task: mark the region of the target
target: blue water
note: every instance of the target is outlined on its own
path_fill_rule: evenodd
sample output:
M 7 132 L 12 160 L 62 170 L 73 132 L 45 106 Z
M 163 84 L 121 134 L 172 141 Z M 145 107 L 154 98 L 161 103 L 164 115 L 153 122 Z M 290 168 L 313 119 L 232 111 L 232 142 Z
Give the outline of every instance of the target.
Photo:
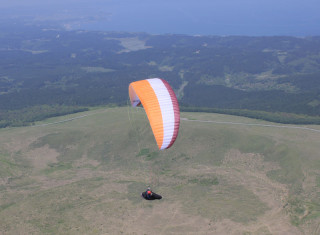
M 119 0 L 100 7 L 106 11 L 107 19 L 87 24 L 81 24 L 77 27 L 94 30 L 108 30 L 138 32 L 146 32 L 155 34 L 172 33 L 184 34 L 219 35 L 246 35 L 259 36 L 284 35 L 299 36 L 320 35 L 320 1 L 312 0 L 268 0 L 200 0 L 196 1 L 186 0 L 162 0 L 157 1 L 151 0 Z
M 314 0 L 194 0 L 71 0 L 60 0 L 50 1 L 30 0 L 22 1 L 6 2 L 0 6 L 0 16 L 7 18 L 13 15 L 25 15 L 30 18 L 34 17 L 46 20 L 55 20 L 71 25 L 72 29 L 80 29 L 114 31 L 145 32 L 155 34 L 163 34 L 167 33 L 197 35 L 234 35 L 267 36 L 280 35 L 301 36 L 320 35 L 320 0 Z M 9 12 L 5 7 L 17 8 L 21 10 Z

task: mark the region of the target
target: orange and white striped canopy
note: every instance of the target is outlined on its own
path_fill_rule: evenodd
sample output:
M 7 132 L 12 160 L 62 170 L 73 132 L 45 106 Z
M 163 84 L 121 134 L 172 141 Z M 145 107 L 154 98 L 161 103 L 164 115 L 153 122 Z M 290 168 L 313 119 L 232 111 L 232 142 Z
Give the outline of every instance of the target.
M 152 78 L 150 79 L 142 80 L 130 83 L 129 88 L 129 95 L 132 106 L 136 107 L 142 103 L 147 115 L 155 138 L 159 149 L 166 149 L 172 146 L 178 135 L 179 128 L 180 122 L 180 114 L 178 102 L 175 94 L 173 90 L 170 86 L 165 80 L 158 78 Z

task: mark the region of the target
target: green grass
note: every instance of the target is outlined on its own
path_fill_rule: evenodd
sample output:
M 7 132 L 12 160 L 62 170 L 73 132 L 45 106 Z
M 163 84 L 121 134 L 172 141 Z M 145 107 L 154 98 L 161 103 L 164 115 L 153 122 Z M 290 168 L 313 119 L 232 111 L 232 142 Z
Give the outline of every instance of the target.
M 219 183 L 219 181 L 217 177 L 207 178 L 205 178 L 201 176 L 200 177 L 189 179 L 188 182 L 192 184 L 198 184 L 203 186 L 207 186 L 218 185 Z
M 63 233 L 72 234 L 95 234 L 129 232 L 141 233 L 134 225 L 156 229 L 171 224 L 166 228 L 168 233 L 186 227 L 181 221 L 190 218 L 208 220 L 212 223 L 226 220 L 243 226 L 242 233 L 255 234 L 260 232 L 268 235 L 268 229 L 262 226 L 256 231 L 251 231 L 248 226 L 257 223 L 267 211 L 271 210 L 262 191 L 273 195 L 273 188 L 260 190 L 251 185 L 259 185 L 261 174 L 276 184 L 281 184 L 289 190 L 289 196 L 282 199 L 289 204 L 282 210 L 290 216 L 290 223 L 303 229 L 304 224 L 314 224 L 320 217 L 319 207 L 320 201 L 318 191 L 320 187 L 318 134 L 295 130 L 261 127 L 234 126 L 182 121 L 178 138 L 172 148 L 159 152 L 143 109 L 132 110 L 130 123 L 127 108 L 109 108 L 87 112 L 87 117 L 64 123 L 39 127 L 24 127 L 7 130 L 0 130 L 0 192 L 0 220 L 3 224 L 0 229 L 0 233 L 17 233 L 21 232 L 37 234 Z M 262 158 L 260 165 L 253 169 L 249 167 L 251 158 L 247 158 L 240 163 L 224 164 L 225 157 L 233 151 L 241 153 L 239 157 L 258 156 Z M 192 119 L 225 120 L 239 122 L 239 118 L 219 114 L 187 113 Z M 163 200 L 151 203 L 140 199 L 140 193 L 146 189 L 146 185 L 150 185 L 155 191 L 163 196 Z M 307 177 L 304 173 L 307 169 L 315 173 L 315 187 L 304 187 Z M 57 152 L 57 158 L 46 162 L 46 152 L 39 150 L 48 148 Z M 42 153 L 35 159 L 40 160 L 45 159 L 41 169 L 33 160 L 33 154 Z M 241 117 L 240 122 L 264 122 Z M 145 212 L 150 214 L 149 220 L 143 220 Z M 269 164 L 275 168 L 263 171 Z M 241 176 L 245 180 L 238 182 L 236 176 Z
M 197 185 L 193 183 L 185 185 L 179 185 L 174 188 L 176 197 L 182 197 L 179 195 L 183 195 L 183 200 L 184 210 L 191 214 L 200 215 L 206 218 L 212 219 L 214 220 L 228 218 L 236 222 L 243 223 L 245 224 L 256 220 L 258 216 L 262 215 L 268 208 L 259 198 L 250 191 L 243 187 L 238 185 L 220 185 L 212 188 L 200 181 Z
M 72 164 L 67 162 L 60 162 L 58 163 L 52 163 L 48 164 L 48 169 L 47 167 L 44 171 L 45 174 L 49 174 L 54 172 L 57 171 L 65 171 L 71 169 L 72 169 Z
M 17 164 L 12 161 L 14 160 L 9 158 L 11 157 L 7 154 L 1 154 L 0 152 L 0 177 L 2 177 L 13 176 L 18 169 L 18 168 Z
M 141 149 L 137 156 L 137 157 L 142 156 L 148 155 L 150 151 L 148 148 L 143 148 L 145 149 Z

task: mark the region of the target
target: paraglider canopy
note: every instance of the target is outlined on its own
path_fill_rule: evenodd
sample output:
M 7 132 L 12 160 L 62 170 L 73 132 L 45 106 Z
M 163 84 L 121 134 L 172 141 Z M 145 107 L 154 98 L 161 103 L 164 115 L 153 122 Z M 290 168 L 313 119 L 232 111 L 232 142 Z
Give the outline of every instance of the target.
M 158 146 L 160 150 L 167 149 L 171 147 L 175 141 L 178 135 L 179 128 L 180 122 L 180 114 L 178 102 L 175 94 L 173 90 L 169 84 L 164 79 L 156 78 L 152 78 L 150 79 L 142 80 L 130 83 L 129 88 L 129 95 L 132 107 L 138 106 L 142 104 L 145 110 L 147 115 L 155 138 Z

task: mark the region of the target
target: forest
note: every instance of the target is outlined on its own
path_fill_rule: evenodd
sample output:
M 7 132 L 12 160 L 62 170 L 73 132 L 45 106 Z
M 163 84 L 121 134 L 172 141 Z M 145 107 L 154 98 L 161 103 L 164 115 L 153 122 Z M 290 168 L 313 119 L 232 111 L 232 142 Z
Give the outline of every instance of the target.
M 165 79 L 174 89 L 183 110 L 219 111 L 269 120 L 285 123 L 319 123 L 320 117 L 320 37 L 309 37 L 301 38 L 281 36 L 267 37 L 224 36 L 152 35 L 141 33 L 86 31 L 69 31 L 53 27 L 35 26 L 1 24 L 0 45 L 0 127 L 27 125 L 44 118 L 81 111 L 99 105 L 127 105 L 128 101 L 127 89 L 130 82 L 147 78 L 158 77 Z

